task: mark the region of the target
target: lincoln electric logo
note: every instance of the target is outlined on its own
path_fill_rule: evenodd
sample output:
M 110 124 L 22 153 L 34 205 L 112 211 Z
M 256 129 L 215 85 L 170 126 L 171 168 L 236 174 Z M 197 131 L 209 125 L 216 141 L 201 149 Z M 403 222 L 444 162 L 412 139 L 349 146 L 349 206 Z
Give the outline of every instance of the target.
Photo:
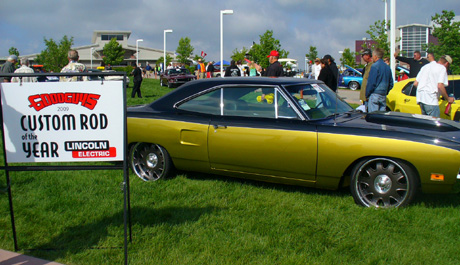
M 97 94 L 85 93 L 79 93 L 70 92 L 66 93 L 49 93 L 32 95 L 28 97 L 30 103 L 29 107 L 34 108 L 37 112 L 44 108 L 52 105 L 65 103 L 74 104 L 78 105 L 78 104 L 91 110 L 96 106 L 101 95 Z

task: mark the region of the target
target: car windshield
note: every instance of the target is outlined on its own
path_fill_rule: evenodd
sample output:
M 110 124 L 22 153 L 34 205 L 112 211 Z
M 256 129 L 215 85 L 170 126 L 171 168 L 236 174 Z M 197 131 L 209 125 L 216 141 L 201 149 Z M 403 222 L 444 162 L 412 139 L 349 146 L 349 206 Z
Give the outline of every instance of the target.
M 449 80 L 448 85 L 446 88 L 446 92 L 451 96 L 455 97 L 456 100 L 460 99 L 460 80 Z
M 307 84 L 303 85 L 287 86 L 286 89 L 292 97 L 300 106 L 306 113 L 310 119 L 319 119 L 331 116 L 333 115 L 345 113 L 353 110 L 353 108 L 344 101 L 335 93 L 329 89 L 326 85 L 322 84 Z
M 168 74 L 171 75 L 177 75 L 186 74 L 190 74 L 190 72 L 186 69 L 170 69 L 169 71 L 168 69 Z

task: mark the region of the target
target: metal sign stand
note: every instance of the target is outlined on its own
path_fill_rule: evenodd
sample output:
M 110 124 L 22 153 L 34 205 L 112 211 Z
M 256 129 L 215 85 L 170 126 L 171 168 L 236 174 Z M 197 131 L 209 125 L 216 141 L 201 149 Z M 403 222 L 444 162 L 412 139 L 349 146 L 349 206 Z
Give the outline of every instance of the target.
M 123 206 L 124 216 L 124 264 L 128 264 L 128 237 L 130 242 L 132 242 L 131 212 L 130 197 L 129 176 L 127 152 L 127 132 L 126 109 L 126 73 L 122 72 L 112 72 L 110 73 L 67 73 L 63 74 L 59 73 L 53 73 L 53 76 L 95 76 L 118 75 L 123 75 L 123 111 L 124 115 L 123 124 L 123 131 L 124 147 L 125 153 L 123 157 L 123 166 L 117 165 L 103 166 L 99 165 L 89 166 L 10 166 L 7 162 L 5 142 L 5 135 L 2 133 L 3 146 L 4 160 L 5 166 L 0 167 L 0 170 L 4 170 L 6 178 L 6 188 L 1 191 L 7 191 L 8 195 L 14 247 L 14 251 L 19 251 L 17 235 L 16 231 L 14 210 L 12 197 L 10 171 L 62 171 L 95 170 L 123 170 L 123 189 L 124 199 Z M 47 74 L 1 74 L 0 77 L 7 76 L 16 77 L 35 76 L 42 76 Z M 0 107 L 0 117 L 3 117 L 3 106 Z M 2 123 L 1 131 L 3 132 L 3 121 Z

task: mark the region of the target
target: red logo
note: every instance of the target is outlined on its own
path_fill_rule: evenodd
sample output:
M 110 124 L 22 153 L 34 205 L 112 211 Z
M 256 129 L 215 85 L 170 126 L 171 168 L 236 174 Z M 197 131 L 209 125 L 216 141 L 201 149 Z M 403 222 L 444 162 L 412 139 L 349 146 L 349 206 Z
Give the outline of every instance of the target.
M 68 93 L 51 93 L 32 95 L 28 97 L 30 103 L 29 107 L 34 108 L 37 112 L 44 108 L 52 105 L 65 103 L 74 104 L 78 105 L 78 104 L 91 110 L 96 106 L 101 95 L 96 94 L 84 93 L 75 93 L 72 92 Z
M 111 147 L 107 150 L 92 150 L 76 151 L 72 151 L 72 157 L 75 158 L 97 158 L 112 157 L 116 157 L 116 149 L 115 147 Z

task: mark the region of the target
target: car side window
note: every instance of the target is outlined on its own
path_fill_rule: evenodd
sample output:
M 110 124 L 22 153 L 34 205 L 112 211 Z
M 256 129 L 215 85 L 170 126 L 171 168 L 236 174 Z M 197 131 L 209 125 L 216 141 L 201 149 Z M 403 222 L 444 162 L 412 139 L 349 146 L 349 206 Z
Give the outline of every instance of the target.
M 292 119 L 299 119 L 299 117 L 285 98 L 280 94 L 278 90 L 272 87 L 224 87 L 194 98 L 179 105 L 177 108 L 181 110 L 215 115 L 228 116 L 251 117 L 270 118 L 283 119 L 281 118 Z
M 178 109 L 188 111 L 216 115 L 220 115 L 221 112 L 220 107 L 221 93 L 221 89 L 218 89 L 202 95 L 201 95 L 190 100 L 185 102 L 177 107 Z
M 449 80 L 448 85 L 446 88 L 446 91 L 448 95 L 453 96 L 456 100 L 460 99 L 460 80 Z
M 415 98 L 416 94 L 417 88 L 413 86 L 413 82 L 409 82 L 402 90 L 402 93 L 409 96 L 414 96 Z
M 229 88 L 223 88 L 223 116 L 255 117 L 266 118 L 280 118 L 297 119 L 299 118 L 286 99 L 280 94 L 278 90 L 272 87 L 263 88 L 251 87 L 233 87 Z

